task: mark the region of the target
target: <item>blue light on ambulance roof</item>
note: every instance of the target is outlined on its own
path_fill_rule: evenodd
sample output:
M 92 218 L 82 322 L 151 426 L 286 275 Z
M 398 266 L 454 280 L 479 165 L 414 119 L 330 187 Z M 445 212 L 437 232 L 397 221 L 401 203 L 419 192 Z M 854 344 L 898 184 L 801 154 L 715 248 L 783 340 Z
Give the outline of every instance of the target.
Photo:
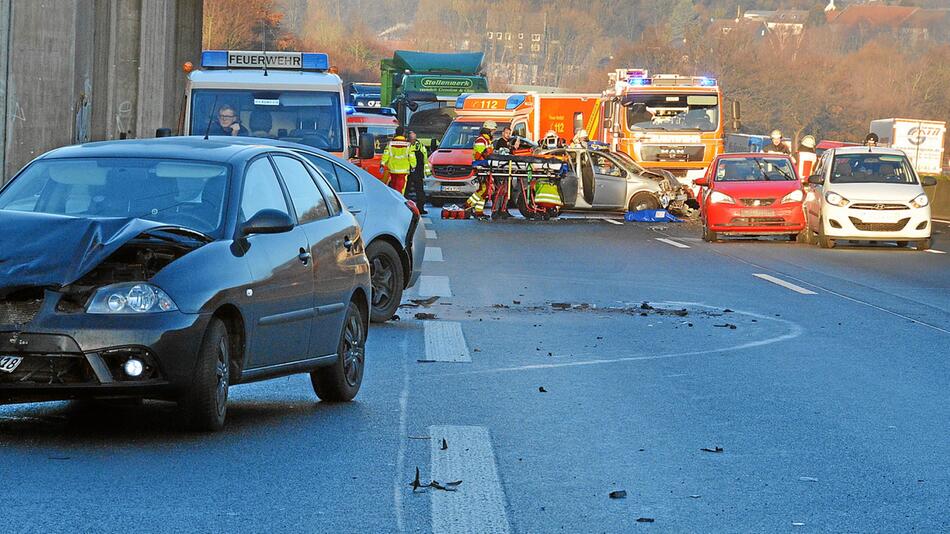
M 202 52 L 201 61 L 201 66 L 206 68 L 219 67 L 223 68 L 228 66 L 228 55 L 227 51 L 221 50 L 207 50 Z
M 455 106 L 456 109 L 463 109 L 465 100 L 471 94 L 467 93 L 459 96 L 457 98 Z
M 303 70 L 329 70 L 329 59 L 327 54 L 323 53 L 301 53 L 301 65 Z
M 705 77 L 701 77 L 699 80 L 699 85 L 702 86 L 707 86 L 707 87 L 716 85 L 716 79 L 712 78 Z
M 355 107 L 351 105 L 346 105 L 345 108 L 345 112 L 347 115 L 351 115 L 355 113 L 356 111 Z
M 526 98 L 525 95 L 519 95 L 513 95 L 508 97 L 505 108 L 507 110 L 512 110 L 516 108 L 520 105 L 524 103 Z
M 628 79 L 628 83 L 631 85 L 638 86 L 642 86 L 651 85 L 652 83 L 651 79 L 647 78 L 641 78 L 636 77 Z

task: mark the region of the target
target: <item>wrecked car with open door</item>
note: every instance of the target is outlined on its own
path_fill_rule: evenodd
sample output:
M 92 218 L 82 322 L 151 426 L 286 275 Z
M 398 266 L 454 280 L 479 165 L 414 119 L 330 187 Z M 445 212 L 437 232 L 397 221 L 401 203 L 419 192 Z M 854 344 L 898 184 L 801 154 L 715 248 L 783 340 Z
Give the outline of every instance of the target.
M 178 401 L 190 428 L 215 431 L 224 424 L 229 385 L 294 373 L 310 373 L 316 394 L 324 400 L 345 401 L 355 397 L 362 379 L 370 293 L 369 269 L 356 219 L 344 209 L 329 185 L 294 153 L 273 147 L 239 146 L 212 140 L 170 138 L 96 143 L 54 150 L 33 161 L 0 191 L 0 385 L 0 403 L 82 398 L 156 398 Z
M 538 155 L 559 157 L 567 161 L 571 169 L 571 174 L 577 177 L 577 186 L 562 192 L 565 208 L 579 210 L 617 210 L 636 211 L 652 209 L 668 209 L 682 214 L 688 211 L 686 190 L 669 171 L 658 169 L 645 169 L 634 161 L 627 154 L 598 148 L 597 144 L 591 143 L 591 147 L 573 147 L 543 150 Z

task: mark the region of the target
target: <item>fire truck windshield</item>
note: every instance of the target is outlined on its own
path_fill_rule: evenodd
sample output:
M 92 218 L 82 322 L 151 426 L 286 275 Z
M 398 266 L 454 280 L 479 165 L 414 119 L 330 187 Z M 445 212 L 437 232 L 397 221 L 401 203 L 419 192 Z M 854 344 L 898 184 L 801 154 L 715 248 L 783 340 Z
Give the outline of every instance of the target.
M 332 152 L 342 152 L 344 146 L 343 129 L 343 111 L 338 93 L 324 91 L 301 91 L 194 89 L 192 97 L 192 104 L 190 130 L 193 135 L 204 135 L 207 129 L 211 135 L 229 135 L 233 124 L 238 124 L 238 134 L 297 142 Z
M 718 130 L 719 114 L 719 97 L 714 94 L 631 94 L 624 97 L 622 103 L 626 109 L 626 122 L 629 130 L 691 131 L 714 131 Z
M 477 138 L 484 121 L 472 122 L 455 121 L 450 125 L 443 138 L 439 148 L 442 149 L 472 149 Z M 498 122 L 496 131 L 492 134 L 495 138 L 499 137 L 503 129 L 510 124 Z

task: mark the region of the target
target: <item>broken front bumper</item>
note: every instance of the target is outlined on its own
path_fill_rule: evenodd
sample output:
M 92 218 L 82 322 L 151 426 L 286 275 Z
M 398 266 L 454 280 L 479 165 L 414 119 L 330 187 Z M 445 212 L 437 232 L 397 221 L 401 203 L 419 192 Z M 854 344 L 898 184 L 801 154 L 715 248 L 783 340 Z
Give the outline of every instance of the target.
M 0 324 L 0 357 L 14 357 L 20 360 L 13 372 L 0 371 L 0 403 L 30 402 L 48 400 L 63 400 L 86 397 L 171 397 L 191 383 L 199 349 L 210 316 L 175 312 L 140 315 L 94 315 L 82 313 L 56 313 L 49 304 L 29 323 L 18 327 Z M 123 365 L 132 358 L 142 361 L 145 369 L 138 377 L 126 375 Z

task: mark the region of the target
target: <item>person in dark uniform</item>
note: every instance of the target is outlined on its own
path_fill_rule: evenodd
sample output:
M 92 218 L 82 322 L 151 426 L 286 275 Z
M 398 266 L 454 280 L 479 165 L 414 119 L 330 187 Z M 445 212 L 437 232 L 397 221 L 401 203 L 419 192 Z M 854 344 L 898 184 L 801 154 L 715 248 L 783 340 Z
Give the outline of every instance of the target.
M 424 180 L 429 168 L 427 150 L 423 144 L 418 140 L 417 135 L 414 131 L 409 131 L 408 138 L 410 151 L 415 157 L 416 165 L 411 171 L 409 177 L 410 183 L 414 192 L 414 200 L 421 214 L 424 215 L 428 213 L 425 208 L 426 200 L 426 196 L 424 188 Z
M 512 138 L 512 131 L 511 127 L 505 127 L 502 132 L 501 137 L 494 142 L 494 151 L 497 153 L 505 153 L 505 149 L 509 155 L 520 148 L 520 139 L 516 138 Z

